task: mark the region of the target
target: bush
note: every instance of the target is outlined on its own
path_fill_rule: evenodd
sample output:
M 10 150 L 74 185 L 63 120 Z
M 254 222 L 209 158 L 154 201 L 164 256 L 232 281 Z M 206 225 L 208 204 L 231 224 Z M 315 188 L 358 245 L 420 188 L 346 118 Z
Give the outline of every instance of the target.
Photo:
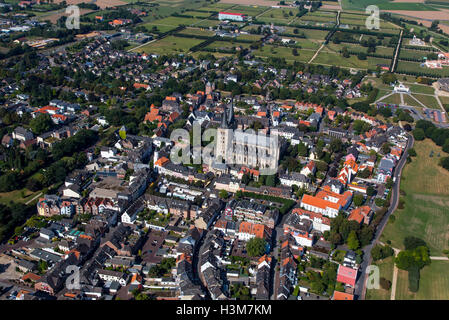
M 389 220 L 391 223 L 394 223 L 396 218 L 395 217 L 394 215 L 390 215 Z
M 412 250 L 418 247 L 423 246 L 427 247 L 427 245 L 425 241 L 419 238 L 413 236 L 409 236 L 404 238 L 403 243 L 406 251 L 407 250 Z
M 379 283 L 382 289 L 387 290 L 389 290 L 391 287 L 391 281 L 388 280 L 383 277 L 382 276 L 379 280 Z

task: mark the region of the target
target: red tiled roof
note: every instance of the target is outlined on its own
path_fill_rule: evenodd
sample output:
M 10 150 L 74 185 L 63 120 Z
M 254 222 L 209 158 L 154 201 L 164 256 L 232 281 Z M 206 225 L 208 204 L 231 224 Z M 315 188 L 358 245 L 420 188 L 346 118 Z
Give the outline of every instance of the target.
M 354 286 L 356 281 L 357 275 L 357 270 L 341 265 L 339 265 L 337 276 L 337 281 L 340 282 Z
M 333 300 L 354 300 L 354 296 L 351 294 L 343 292 L 338 291 L 334 291 Z

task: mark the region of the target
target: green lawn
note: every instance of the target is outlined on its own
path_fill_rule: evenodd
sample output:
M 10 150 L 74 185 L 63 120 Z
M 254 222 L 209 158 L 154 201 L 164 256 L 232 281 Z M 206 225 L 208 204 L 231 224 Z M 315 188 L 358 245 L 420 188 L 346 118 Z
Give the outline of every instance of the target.
M 390 60 L 386 59 L 377 58 L 369 57 L 365 60 L 360 60 L 354 56 L 350 56 L 349 58 L 345 58 L 341 55 L 334 52 L 336 51 L 331 51 L 327 48 L 323 48 L 323 49 L 313 61 L 314 64 L 334 65 L 336 66 L 354 68 L 365 69 L 369 68 L 375 70 L 377 64 L 390 64 Z
M 404 102 L 406 105 L 413 106 L 421 108 L 422 107 L 418 102 L 409 95 L 408 94 L 404 94 L 403 96 L 404 98 Z
M 393 274 L 393 269 L 394 265 L 393 261 L 393 257 L 389 257 L 382 260 L 376 262 L 372 262 L 373 265 L 378 265 L 380 273 L 379 276 L 384 278 L 392 282 Z M 381 288 L 377 289 L 367 289 L 365 297 L 366 300 L 390 300 L 391 292 L 391 288 L 387 290 Z
M 413 293 L 408 290 L 408 272 L 399 269 L 395 300 L 449 300 L 449 261 L 437 261 L 433 260 L 430 265 L 423 268 L 420 272 L 420 276 L 419 289 L 417 293 Z
M 150 43 L 136 50 L 139 52 L 162 54 L 178 53 L 185 52 L 183 53 L 189 52 L 190 48 L 204 41 L 200 39 L 186 38 L 177 37 L 173 36 L 169 36 L 155 42 Z
M 382 102 L 390 104 L 394 104 L 398 105 L 402 103 L 401 102 L 400 94 L 399 94 L 395 93 L 397 94 L 393 94 L 382 100 L 380 101 Z
M 435 90 L 434 89 L 432 86 L 416 84 L 405 83 L 405 85 L 409 87 L 412 93 L 414 93 L 421 94 L 419 93 L 426 94 L 431 94 L 433 95 Z
M 30 200 L 40 193 L 42 191 L 33 192 L 25 188 L 24 188 L 20 190 L 15 190 L 10 192 L 0 193 L 0 203 L 7 204 L 12 201 L 13 202 L 20 203 L 24 203 Z M 38 201 L 37 200 L 37 199 L 33 201 L 34 202 Z
M 430 249 L 432 255 L 443 255 L 442 251 L 449 248 L 449 212 L 447 208 L 449 207 L 449 172 L 438 165 L 440 158 L 449 155 L 444 152 L 430 140 L 416 141 L 414 147 L 417 153 L 417 157 L 413 158 L 412 162 L 406 165 L 403 171 L 400 188 L 406 195 L 401 197 L 405 200 L 405 208 L 401 210 L 397 210 L 394 214 L 396 218 L 395 222 L 389 221 L 381 237 L 382 242 L 390 240 L 395 248 L 403 249 L 403 239 L 407 236 L 413 236 L 421 238 L 426 241 Z M 429 157 L 432 150 L 433 152 L 433 157 Z
M 259 49 L 254 51 L 254 56 L 267 57 L 282 57 L 289 61 L 295 61 L 308 62 L 315 52 L 314 50 L 303 50 L 297 49 L 299 55 L 295 57 L 292 53 L 292 48 L 280 46 L 276 48 L 270 45 L 266 45 Z
M 439 105 L 434 96 L 423 95 L 419 94 L 412 94 L 413 96 L 427 107 L 433 109 L 437 109 L 441 110 L 441 109 Z

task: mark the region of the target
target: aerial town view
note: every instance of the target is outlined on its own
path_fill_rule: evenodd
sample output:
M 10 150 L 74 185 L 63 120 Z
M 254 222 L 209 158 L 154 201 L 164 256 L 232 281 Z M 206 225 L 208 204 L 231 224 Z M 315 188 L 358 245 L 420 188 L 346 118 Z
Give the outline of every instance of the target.
M 0 0 L 0 300 L 173 300 L 189 304 L 188 300 L 252 301 L 293 300 L 296 305 L 311 300 L 449 300 L 449 0 L 24 0 Z

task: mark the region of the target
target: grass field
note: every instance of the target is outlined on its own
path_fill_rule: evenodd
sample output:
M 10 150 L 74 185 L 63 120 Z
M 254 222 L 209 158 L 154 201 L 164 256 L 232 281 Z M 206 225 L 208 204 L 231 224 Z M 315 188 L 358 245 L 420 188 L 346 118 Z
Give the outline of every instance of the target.
M 298 50 L 298 56 L 294 56 L 292 52 L 292 48 L 286 47 L 280 47 L 282 46 L 276 47 L 270 45 L 266 45 L 259 49 L 254 51 L 254 56 L 265 57 L 282 57 L 289 61 L 295 61 L 308 62 L 314 54 L 316 50 Z
M 404 72 L 416 72 L 420 73 L 431 74 L 437 76 L 441 76 L 445 77 L 449 76 L 449 68 L 437 69 L 430 69 L 425 67 L 421 67 L 420 63 L 415 62 L 403 61 L 399 60 L 398 63 L 396 71 L 399 73 Z
M 403 95 L 404 103 L 409 106 L 413 106 L 421 108 L 422 106 L 414 99 L 409 95 L 407 94 L 405 94 Z
M 405 85 L 409 87 L 412 93 L 432 94 L 433 95 L 435 90 L 434 89 L 432 86 L 416 84 L 405 83 Z
M 12 192 L 0 193 L 0 203 L 7 204 L 12 201 L 13 202 L 20 203 L 24 203 L 30 200 L 40 193 L 40 191 L 34 192 L 31 191 L 25 188 L 24 189 L 11 191 Z M 21 196 L 24 195 L 24 197 Z
M 390 64 L 390 60 L 386 59 L 377 58 L 369 57 L 365 60 L 360 60 L 354 56 L 350 56 L 349 58 L 345 58 L 341 55 L 339 53 L 335 53 L 335 51 L 329 51 L 329 48 L 324 48 L 312 62 L 316 64 L 333 65 L 343 67 L 363 69 L 376 69 L 377 64 Z
M 412 162 L 406 165 L 403 171 L 401 182 L 401 188 L 406 196 L 402 196 L 405 202 L 405 208 L 397 211 L 393 214 L 397 217 L 395 222 L 388 222 L 381 237 L 382 241 L 390 240 L 395 248 L 403 249 L 403 239 L 407 236 L 415 236 L 424 239 L 429 247 L 432 255 L 442 256 L 442 250 L 449 249 L 449 212 L 447 208 L 449 207 L 449 172 L 438 165 L 440 158 L 448 155 L 430 140 L 427 139 L 423 141 L 416 141 L 414 147 L 417 153 L 417 157 L 413 158 Z M 433 152 L 433 157 L 429 157 L 432 150 Z
M 396 300 L 449 300 L 449 261 L 437 261 L 433 260 L 430 265 L 423 268 L 420 272 L 420 276 L 419 289 L 417 293 L 413 293 L 408 290 L 408 271 L 399 270 L 396 291 Z
M 422 103 L 429 108 L 434 109 L 440 109 L 439 105 L 435 98 L 436 97 L 426 95 L 416 94 L 412 94 L 413 96 L 414 97 Z
M 432 7 L 428 5 L 422 3 L 406 2 L 392 2 L 388 0 L 379 0 L 375 1 L 375 3 L 371 0 L 342 0 L 342 6 L 344 10 L 349 10 L 364 11 L 367 6 L 374 4 L 378 6 L 380 10 L 398 10 L 421 11 L 430 11 L 437 10 Z
M 396 94 L 398 93 L 394 94 L 393 94 L 382 100 L 379 102 L 382 102 L 390 104 L 394 104 L 398 105 L 402 103 L 401 102 L 400 94 Z
M 197 36 L 212 36 L 216 33 L 214 32 L 209 30 L 205 30 L 197 28 L 187 28 L 175 33 L 178 34 L 183 34 Z
M 159 54 L 176 53 L 174 52 L 184 53 L 188 52 L 190 48 L 204 41 L 200 39 L 184 38 L 172 36 L 167 37 L 162 39 L 155 42 L 150 43 L 136 50 L 139 52 L 144 52 L 150 54 L 154 53 Z
M 393 264 L 393 257 L 388 257 L 388 258 L 372 263 L 374 265 L 378 265 L 380 273 L 380 277 L 382 277 L 392 282 L 394 262 Z M 391 288 L 387 290 L 381 288 L 377 289 L 367 289 L 365 297 L 366 300 L 390 300 L 391 292 Z

